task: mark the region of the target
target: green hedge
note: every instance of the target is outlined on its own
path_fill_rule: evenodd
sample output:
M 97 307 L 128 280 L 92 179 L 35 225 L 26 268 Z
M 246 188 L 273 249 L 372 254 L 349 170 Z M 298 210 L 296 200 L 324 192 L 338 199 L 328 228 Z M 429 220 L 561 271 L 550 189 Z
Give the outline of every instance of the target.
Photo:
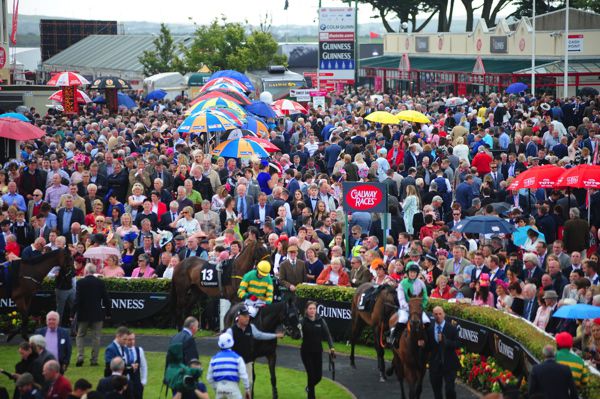
M 102 280 L 105 282 L 107 290 L 114 292 L 170 292 L 171 280 L 165 279 L 134 279 L 112 278 L 103 278 Z M 42 285 L 42 290 L 54 290 L 55 286 L 55 282 L 54 279 L 46 278 Z

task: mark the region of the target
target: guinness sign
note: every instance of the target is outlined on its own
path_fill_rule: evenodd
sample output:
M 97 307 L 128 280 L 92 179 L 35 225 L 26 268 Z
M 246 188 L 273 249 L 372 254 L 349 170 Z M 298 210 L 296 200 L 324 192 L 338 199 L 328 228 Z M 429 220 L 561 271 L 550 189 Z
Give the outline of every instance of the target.
M 351 329 L 352 327 L 351 304 L 348 302 L 343 302 L 324 300 L 312 299 L 298 298 L 298 305 L 303 310 L 308 300 L 317 300 L 317 314 L 326 321 L 331 334 L 334 339 L 338 341 L 344 341 L 350 338 Z

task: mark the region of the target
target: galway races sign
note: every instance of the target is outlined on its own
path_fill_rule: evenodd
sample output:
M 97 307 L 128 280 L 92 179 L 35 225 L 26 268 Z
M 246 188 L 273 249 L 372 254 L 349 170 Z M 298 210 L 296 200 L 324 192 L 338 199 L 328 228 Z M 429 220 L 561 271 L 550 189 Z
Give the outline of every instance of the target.
M 350 182 L 343 182 L 343 209 L 347 212 L 368 212 L 373 213 L 380 212 L 387 213 L 387 185 L 383 183 L 378 183 L 368 182 L 364 183 Z

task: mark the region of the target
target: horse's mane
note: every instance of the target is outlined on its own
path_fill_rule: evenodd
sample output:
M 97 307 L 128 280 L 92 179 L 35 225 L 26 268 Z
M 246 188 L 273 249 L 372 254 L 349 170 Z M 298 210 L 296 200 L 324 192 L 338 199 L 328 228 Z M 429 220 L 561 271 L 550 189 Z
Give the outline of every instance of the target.
M 35 265 L 40 263 L 48 259 L 49 257 L 58 255 L 58 254 L 61 250 L 62 249 L 57 249 L 25 260 L 21 260 L 21 262 L 24 262 L 29 265 Z

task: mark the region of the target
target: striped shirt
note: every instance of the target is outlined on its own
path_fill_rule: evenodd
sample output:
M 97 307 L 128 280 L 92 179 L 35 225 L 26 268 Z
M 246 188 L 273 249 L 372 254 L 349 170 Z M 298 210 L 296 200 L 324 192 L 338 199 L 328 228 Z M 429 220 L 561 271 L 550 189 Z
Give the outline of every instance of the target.
M 583 360 L 577 355 L 568 349 L 564 348 L 557 351 L 556 356 L 556 361 L 561 364 L 568 366 L 571 370 L 573 378 L 578 389 L 580 389 L 588 384 L 588 371 Z
M 240 284 L 238 291 L 239 298 L 244 299 L 253 295 L 268 304 L 272 303 L 273 299 L 273 284 L 271 276 L 259 277 L 256 270 L 252 270 L 245 274 Z
M 224 381 L 229 381 L 236 382 L 242 381 L 246 390 L 250 388 L 248 377 L 245 364 L 243 358 L 231 349 L 224 349 L 211 358 L 207 375 L 207 381 L 214 386 L 217 382 Z

